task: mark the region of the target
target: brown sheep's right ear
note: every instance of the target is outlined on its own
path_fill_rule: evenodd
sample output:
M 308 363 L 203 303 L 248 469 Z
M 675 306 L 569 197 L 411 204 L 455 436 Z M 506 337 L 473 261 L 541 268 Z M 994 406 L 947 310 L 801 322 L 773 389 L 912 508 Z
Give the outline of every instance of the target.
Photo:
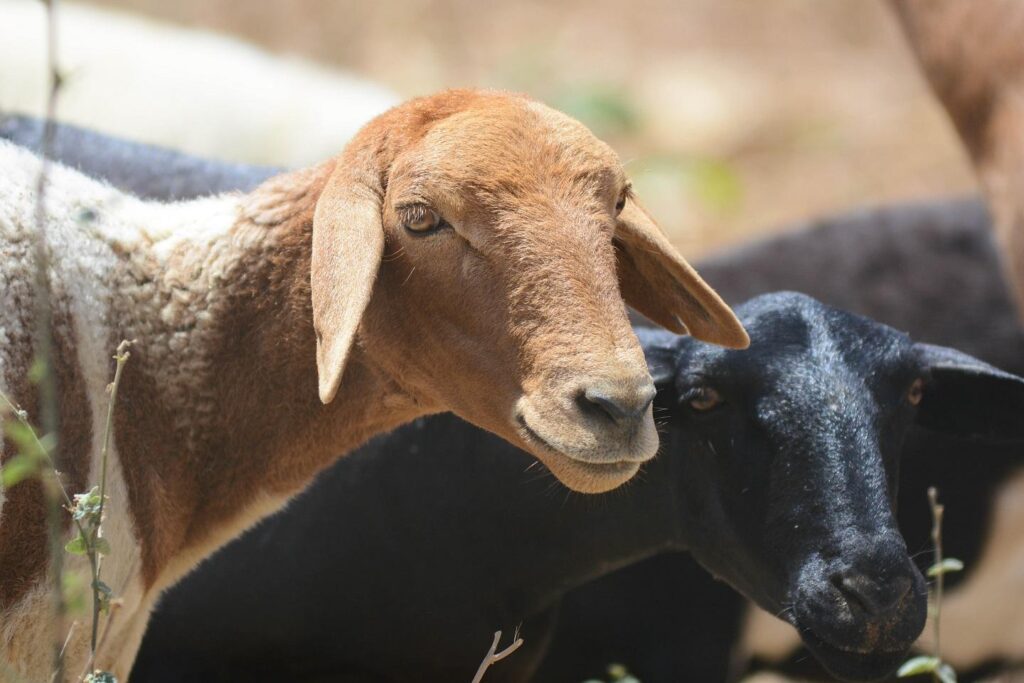
M 746 348 L 749 344 L 749 337 L 731 309 L 677 252 L 660 229 L 634 198 L 630 197 L 618 218 L 615 235 L 617 251 L 617 266 L 621 293 L 628 304 L 653 321 L 671 331 L 690 334 L 700 340 L 731 348 Z
M 381 192 L 366 183 L 356 179 L 340 163 L 324 188 L 316 204 L 313 225 L 311 268 L 311 287 L 313 319 L 317 342 L 317 363 L 320 399 L 325 405 L 333 400 L 340 384 L 348 355 L 364 312 L 370 300 L 381 261 L 384 242 Z

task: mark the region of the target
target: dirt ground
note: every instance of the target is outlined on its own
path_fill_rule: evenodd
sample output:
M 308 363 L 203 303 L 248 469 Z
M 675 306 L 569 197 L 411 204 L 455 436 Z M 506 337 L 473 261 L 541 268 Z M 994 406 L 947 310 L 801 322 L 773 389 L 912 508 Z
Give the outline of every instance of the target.
M 241 36 L 276 51 L 310 57 L 371 78 L 409 96 L 450 86 L 481 85 L 526 91 L 583 119 L 620 151 L 640 193 L 680 248 L 692 255 L 774 230 L 789 222 L 861 204 L 971 192 L 975 184 L 947 120 L 931 98 L 884 3 L 874 0 L 642 0 L 626 3 L 604 0 L 246 0 L 99 0 L 101 4 Z

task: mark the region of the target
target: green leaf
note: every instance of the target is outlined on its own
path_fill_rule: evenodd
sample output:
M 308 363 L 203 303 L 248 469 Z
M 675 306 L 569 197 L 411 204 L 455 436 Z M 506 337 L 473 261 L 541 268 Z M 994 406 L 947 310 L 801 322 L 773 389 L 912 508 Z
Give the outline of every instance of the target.
M 34 360 L 28 372 L 28 378 L 31 383 L 37 386 L 47 374 L 47 366 L 43 358 L 37 356 Z
M 0 482 L 5 489 L 9 489 L 24 480 L 36 476 L 39 472 L 39 460 L 26 454 L 19 454 L 10 459 L 0 470 Z
M 85 538 L 80 533 L 65 545 L 65 550 L 69 553 L 76 555 L 86 555 L 88 548 Z
M 64 598 L 65 606 L 69 613 L 77 615 L 85 615 L 86 611 L 86 583 L 81 573 L 71 571 L 63 573 L 61 578 L 62 588 L 62 594 Z
M 32 428 L 20 422 L 12 422 L 5 423 L 4 430 L 6 435 L 15 445 L 18 452 L 23 455 L 36 458 L 41 456 L 35 433 Z
M 942 663 L 937 672 L 938 677 L 942 683 L 957 683 L 957 677 L 955 672 L 949 664 Z
M 726 163 L 719 161 L 707 159 L 699 159 L 692 162 L 690 169 L 692 194 L 706 206 L 720 212 L 725 212 L 738 206 L 742 199 L 742 185 L 738 174 Z
M 897 675 L 900 678 L 935 672 L 939 669 L 941 662 L 938 658 L 930 656 L 920 656 L 911 659 L 904 663 L 898 670 Z
M 118 683 L 118 679 L 111 673 L 104 671 L 97 670 L 87 675 L 83 680 L 83 683 Z
M 74 502 L 71 512 L 75 520 L 80 521 L 87 519 L 98 522 L 100 503 L 100 499 L 98 487 L 93 487 L 89 492 L 77 494 L 73 494 Z
M 959 572 L 963 570 L 964 566 L 963 562 L 955 558 L 945 558 L 940 563 L 932 565 L 927 572 L 927 576 L 932 578 L 949 573 Z
M 110 555 L 111 549 L 108 540 L 102 537 L 97 537 L 94 546 L 97 553 L 101 555 Z
M 608 672 L 610 679 L 613 683 L 639 683 L 638 679 L 631 675 L 625 666 L 617 663 L 613 663 L 608 666 Z

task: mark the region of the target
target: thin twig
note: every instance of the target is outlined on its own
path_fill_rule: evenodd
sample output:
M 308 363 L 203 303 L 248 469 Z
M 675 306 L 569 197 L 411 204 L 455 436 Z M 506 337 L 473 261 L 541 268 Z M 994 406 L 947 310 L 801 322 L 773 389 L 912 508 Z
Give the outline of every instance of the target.
M 523 645 L 523 638 L 516 637 L 510 645 L 499 653 L 497 649 L 502 635 L 502 631 L 496 631 L 491 646 L 481 663 L 471 683 L 480 683 L 488 669 L 494 664 L 509 656 L 517 650 Z
M 943 556 L 942 543 L 942 525 L 944 509 L 944 505 L 938 503 L 938 493 L 936 487 L 930 487 L 927 491 L 933 519 L 932 538 L 934 549 L 934 566 L 939 568 L 936 578 L 935 607 L 933 622 L 934 640 L 934 657 L 941 661 L 940 632 L 941 616 L 944 582 L 944 573 L 942 569 Z M 937 672 L 934 679 L 939 680 Z
M 56 0 L 42 0 L 46 8 L 47 55 L 49 83 L 40 170 L 36 188 L 36 276 L 35 281 L 36 345 L 35 362 L 43 369 L 38 383 L 40 402 L 40 422 L 43 433 L 52 439 L 58 439 L 59 429 L 56 380 L 53 362 L 53 327 L 52 308 L 49 293 L 45 203 L 57 101 L 62 81 L 57 66 L 57 39 Z M 41 479 L 48 503 L 48 519 L 50 555 L 53 566 L 54 588 L 54 616 L 56 625 L 64 624 L 66 609 L 63 594 L 62 490 L 56 468 L 42 474 Z M 54 680 L 63 681 L 63 642 L 58 634 L 53 642 Z
M 118 345 L 115 356 L 116 366 L 113 380 L 108 388 L 110 395 L 101 452 L 100 467 L 99 503 L 97 517 L 98 521 L 94 527 L 89 548 L 90 565 L 93 571 L 92 581 L 93 597 L 92 623 L 90 647 L 92 653 L 96 652 L 100 609 L 102 602 L 100 586 L 100 574 L 103 560 L 97 549 L 97 542 L 100 537 L 105 503 L 109 447 L 113 424 L 113 419 L 117 395 L 124 367 L 130 357 L 129 348 L 133 343 L 125 339 Z
M 73 620 L 69 629 L 59 656 L 63 659 L 67 647 L 70 642 L 75 630 L 79 623 L 77 620 Z M 51 677 L 51 682 L 56 680 L 58 672 L 54 671 Z
M 4 392 L 0 391 L 0 399 L 7 408 L 10 413 L 28 430 L 33 440 L 38 451 L 43 457 L 47 466 L 56 472 L 57 469 L 49 451 L 53 448 L 52 444 L 49 446 L 45 445 L 39 437 L 35 429 L 27 418 L 27 413 L 18 407 Z M 73 502 L 58 475 L 57 481 L 64 504 L 69 507 L 73 506 Z
M 104 628 L 103 632 L 100 636 L 96 649 L 92 651 L 84 669 L 80 675 L 78 680 L 82 680 L 90 673 L 94 670 L 97 653 L 105 646 L 117 616 L 123 607 L 123 602 L 120 598 L 111 601 L 107 619 Z

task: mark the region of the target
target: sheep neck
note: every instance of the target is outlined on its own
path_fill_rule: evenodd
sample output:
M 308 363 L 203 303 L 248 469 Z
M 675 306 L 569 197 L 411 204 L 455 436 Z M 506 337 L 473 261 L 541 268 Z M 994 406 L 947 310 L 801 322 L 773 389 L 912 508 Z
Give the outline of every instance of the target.
M 539 614 L 550 608 L 568 591 L 639 560 L 669 550 L 682 550 L 677 488 L 672 476 L 673 458 L 665 454 L 649 464 L 641 477 L 621 490 L 595 497 L 550 490 L 550 480 L 524 481 L 522 456 L 492 435 L 480 436 L 487 449 L 486 476 L 475 470 L 463 475 L 466 481 L 458 481 L 454 473 L 465 466 L 439 467 L 425 461 L 437 461 L 440 453 L 421 458 L 421 464 L 405 463 L 418 469 L 431 467 L 437 473 L 422 472 L 417 481 L 437 480 L 439 489 L 469 490 L 475 515 L 450 522 L 464 533 L 469 528 L 474 539 L 503 538 L 500 548 L 490 540 L 473 548 L 472 575 L 480 603 L 490 603 L 508 624 Z M 450 557 L 466 551 L 460 547 L 452 547 Z M 438 418 L 441 424 L 456 418 Z M 426 528 L 423 537 L 434 538 Z M 443 432 L 436 441 L 444 443 Z
M 228 231 L 201 244 L 181 242 L 153 259 L 151 277 L 164 304 L 158 324 L 147 316 L 148 329 L 136 335 L 133 324 L 124 325 L 120 336 L 140 336 L 135 356 L 126 368 L 116 420 L 116 442 L 127 478 L 137 536 L 145 541 L 141 552 L 146 583 L 171 582 L 199 559 L 281 505 L 321 469 L 374 434 L 388 430 L 424 412 L 378 368 L 371 357 L 358 347 L 352 351 L 338 396 L 326 407 L 318 400 L 309 276 L 312 222 L 316 199 L 332 167 L 328 165 L 275 178 L 245 197 L 233 198 L 238 218 Z

